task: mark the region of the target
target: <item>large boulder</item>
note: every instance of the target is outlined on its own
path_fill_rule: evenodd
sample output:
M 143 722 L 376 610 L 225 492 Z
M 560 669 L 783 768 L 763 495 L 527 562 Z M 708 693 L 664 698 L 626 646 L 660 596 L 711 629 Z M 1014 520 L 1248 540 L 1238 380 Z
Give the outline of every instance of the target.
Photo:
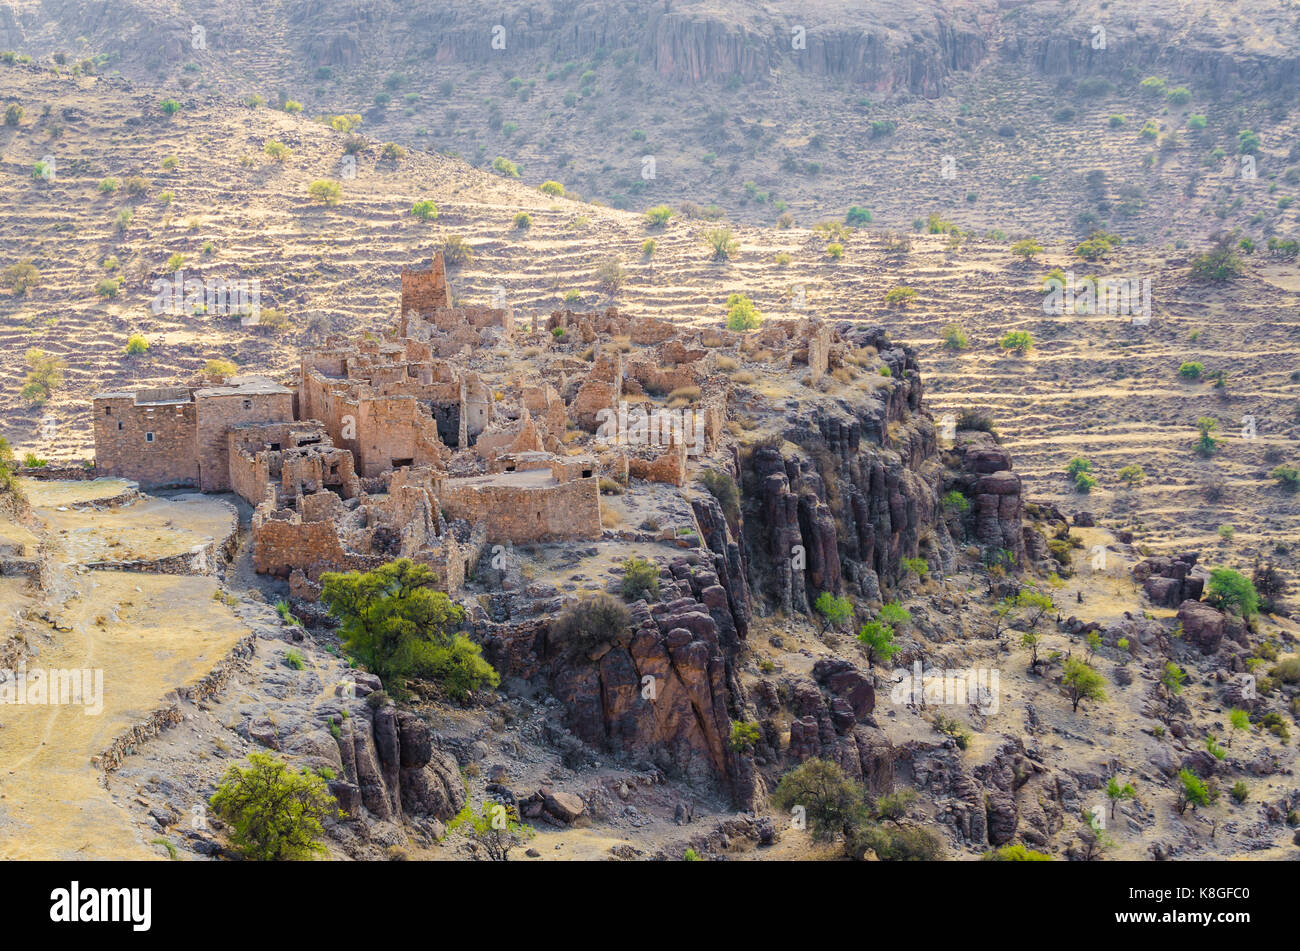
M 1189 600 L 1185 600 L 1179 607 L 1177 616 L 1183 627 L 1184 636 L 1189 643 L 1196 644 L 1203 654 L 1212 654 L 1218 650 L 1225 632 L 1226 618 L 1222 613 L 1204 602 Z

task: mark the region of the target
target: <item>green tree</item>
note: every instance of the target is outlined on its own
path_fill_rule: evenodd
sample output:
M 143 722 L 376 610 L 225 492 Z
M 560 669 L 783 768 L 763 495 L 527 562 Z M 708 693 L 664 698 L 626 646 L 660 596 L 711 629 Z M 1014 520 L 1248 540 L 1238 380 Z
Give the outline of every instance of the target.
M 1044 249 L 1040 243 L 1033 239 L 1025 239 L 1014 243 L 1011 247 L 1011 253 L 1021 257 L 1026 261 L 1031 261 L 1035 255 L 1042 253 Z
M 1118 802 L 1122 800 L 1133 799 L 1136 794 L 1136 788 L 1130 783 L 1121 784 L 1117 777 L 1110 777 L 1106 787 L 1106 794 L 1110 801 L 1110 816 L 1113 820 Z
M 879 620 L 896 628 L 902 627 L 911 622 L 912 618 L 911 614 L 896 601 L 891 601 L 883 604 L 877 614 Z
M 477 842 L 491 861 L 507 861 L 511 850 L 536 835 L 535 829 L 522 823 L 517 806 L 494 802 L 484 801 L 477 811 L 468 803 L 448 825 L 449 830 L 458 831 Z
M 873 620 L 863 625 L 857 637 L 858 641 L 866 647 L 869 664 L 869 668 L 874 669 L 874 665 L 877 660 L 886 665 L 901 648 L 894 641 L 894 630 L 890 625 L 883 623 L 879 620 Z
M 1178 775 L 1180 786 L 1178 791 L 1177 808 L 1180 815 L 1184 813 L 1188 807 L 1208 806 L 1211 800 L 1209 789 L 1204 781 L 1189 769 L 1181 769 Z
M 829 626 L 837 628 L 853 616 L 853 608 L 851 603 L 846 597 L 837 597 L 828 592 L 822 592 L 814 602 L 814 607 L 822 616 Z
M 1246 710 L 1235 708 L 1229 711 L 1229 721 L 1234 731 L 1249 731 L 1251 726 L 1249 714 Z M 1228 743 L 1229 749 L 1232 744 L 1233 734 L 1230 733 Z
M 1023 616 L 1031 632 L 1035 630 L 1038 625 L 1054 608 L 1054 602 L 1049 594 L 1037 591 L 1030 588 L 1020 589 L 1016 596 L 1016 607 L 1023 612 Z
M 482 658 L 480 647 L 454 628 L 464 619 L 464 611 L 436 588 L 438 576 L 427 566 L 402 558 L 368 572 L 328 573 L 322 575 L 322 600 L 339 621 L 343 650 L 380 678 L 389 692 L 401 697 L 405 678 L 420 677 L 438 681 L 453 697 L 462 698 L 483 685 L 498 686 L 499 676 Z
M 1195 449 L 1202 456 L 1211 456 L 1218 450 L 1218 441 L 1212 436 L 1212 432 L 1217 429 L 1217 420 L 1210 417 L 1199 417 L 1196 424 L 1199 434 Z
M 868 808 L 865 793 L 861 786 L 846 776 L 840 767 L 833 762 L 813 757 L 783 775 L 771 798 L 775 807 L 784 811 L 802 807 L 814 840 L 831 841 L 839 834 L 849 835 L 863 819 Z
M 254 752 L 249 755 L 249 767 L 231 766 L 210 802 L 215 813 L 226 823 L 231 842 L 245 858 L 260 861 L 301 860 L 327 851 L 319 840 L 323 834 L 322 820 L 332 815 L 342 815 L 323 778 L 305 770 L 293 771 L 283 762 L 266 753 Z
M 26 400 L 34 405 L 42 405 L 50 399 L 54 390 L 63 385 L 65 364 L 62 359 L 37 348 L 30 348 L 25 356 L 28 369 L 20 395 Z
M 1085 662 L 1076 657 L 1066 661 L 1062 678 L 1062 684 L 1073 704 L 1073 710 L 1076 714 L 1081 700 L 1086 699 L 1101 701 L 1107 699 L 1103 688 L 1104 682 L 1100 674 Z
M 1258 595 L 1251 580 L 1238 572 L 1227 568 L 1216 568 L 1211 570 L 1209 583 L 1206 588 L 1208 596 L 1207 600 L 1214 606 L 1226 611 L 1235 611 L 1248 620 L 1257 612 L 1259 605 Z
M 1242 275 L 1245 266 L 1237 252 L 1237 232 L 1222 232 L 1215 236 L 1213 245 L 1208 251 L 1194 259 L 1191 266 L 1192 272 L 1195 276 L 1212 283 L 1224 283 Z
M 338 182 L 322 179 L 310 183 L 307 190 L 310 197 L 315 201 L 327 207 L 335 207 L 340 203 L 342 192 L 342 187 Z
M 755 329 L 763 323 L 763 316 L 747 296 L 737 293 L 732 293 L 727 300 L 727 329 L 735 331 L 747 331 Z
M 1040 665 L 1039 650 L 1042 639 L 1039 634 L 1031 630 L 1024 633 L 1021 640 L 1021 645 L 1031 650 L 1031 666 L 1036 674 Z

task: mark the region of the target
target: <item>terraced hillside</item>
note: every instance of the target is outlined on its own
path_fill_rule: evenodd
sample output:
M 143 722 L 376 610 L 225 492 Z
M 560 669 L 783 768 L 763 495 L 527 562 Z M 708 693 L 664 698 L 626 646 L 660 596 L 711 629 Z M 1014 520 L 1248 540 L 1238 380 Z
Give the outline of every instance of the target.
M 1300 291 L 1293 260 L 1268 256 L 1262 245 L 1238 280 L 1215 286 L 1193 280 L 1188 264 L 1207 245 L 1208 223 L 1174 248 L 1126 242 L 1101 262 L 1075 258 L 1070 228 L 991 235 L 911 233 L 911 226 L 842 231 L 728 225 L 740 247 L 727 261 L 715 261 L 703 237 L 720 223 L 677 216 L 655 229 L 641 215 L 549 195 L 523 183 L 420 150 L 386 158 L 375 140 L 358 156 L 355 178 L 341 177 L 346 136 L 308 119 L 265 108 L 249 109 L 217 95 L 182 96 L 172 118 L 159 109 L 159 94 L 117 80 L 68 75 L 20 65 L 3 68 L 9 97 L 25 107 L 21 122 L 0 129 L 0 265 L 30 261 L 39 275 L 22 294 L 0 296 L 0 429 L 18 448 L 54 460 L 88 459 L 92 449 L 87 401 L 94 391 L 137 383 L 169 384 L 194 377 L 211 358 L 282 376 L 292 372 L 298 346 L 315 336 L 391 326 L 398 297 L 397 272 L 454 236 L 469 244 L 473 258 L 452 273 L 454 291 L 465 301 L 485 302 L 501 292 L 519 314 L 611 306 L 688 321 L 718 322 L 730 293 L 743 292 L 768 316 L 806 315 L 880 323 L 921 350 L 935 414 L 987 409 L 1029 483 L 1030 494 L 1110 517 L 1154 549 L 1223 544 L 1225 559 L 1245 562 L 1275 546 L 1283 564 L 1296 556 L 1282 552 L 1297 530 L 1297 506 L 1267 475 L 1279 463 L 1296 464 Z M 177 267 L 191 276 L 258 279 L 264 308 L 283 311 L 287 328 L 240 327 L 238 319 L 151 313 L 155 284 Z M 1043 273 L 1058 266 L 1079 276 L 1149 279 L 1154 306 L 1149 325 L 1110 315 L 1050 316 L 1041 308 Z M 67 380 L 42 407 L 20 398 L 29 347 L 62 357 Z M 1101 484 L 1085 497 L 1073 493 L 1062 469 L 1080 454 L 1092 460 Z M 1209 460 L 1193 453 L 1196 420 L 1202 416 L 1215 417 L 1224 447 Z M 317 179 L 339 179 L 343 197 L 333 208 L 310 199 L 307 186 Z M 1194 361 L 1227 375 L 1223 387 L 1182 379 L 1179 366 Z M 1024 356 L 1006 355 L 997 340 L 1009 330 L 1028 330 L 1035 346 Z M 1011 240 L 1032 233 L 1048 247 L 1028 264 L 1008 252 Z M 943 347 L 940 330 L 952 322 L 963 327 L 971 346 L 958 352 Z M 1119 486 L 1117 472 L 1130 463 L 1142 464 L 1148 479 L 1132 491 Z M 902 285 L 917 292 L 909 303 L 888 307 L 885 294 Z M 123 351 L 132 332 L 144 335 L 149 351 L 129 358 Z M 603 279 L 596 270 L 612 258 L 621 262 L 623 281 Z M 435 201 L 436 221 L 412 216 L 413 203 Z M 46 155 L 54 156 L 53 176 L 32 173 Z M 291 153 L 276 161 L 264 149 L 281 142 Z M 1241 438 L 1244 417 L 1254 417 L 1254 438 Z M 1231 542 L 1219 539 L 1222 524 L 1235 528 Z M 838 260 L 827 251 L 832 239 L 844 249 Z

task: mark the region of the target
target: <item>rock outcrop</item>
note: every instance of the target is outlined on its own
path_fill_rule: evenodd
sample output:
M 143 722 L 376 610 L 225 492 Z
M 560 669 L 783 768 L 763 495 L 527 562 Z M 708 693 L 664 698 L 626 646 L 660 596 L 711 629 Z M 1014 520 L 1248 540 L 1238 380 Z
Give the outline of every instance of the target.
M 1186 552 L 1176 556 L 1159 556 L 1146 559 L 1134 566 L 1132 574 L 1141 585 L 1154 606 L 1173 608 L 1188 600 L 1199 601 L 1208 576 L 1204 569 L 1196 566 L 1199 555 L 1195 552 Z

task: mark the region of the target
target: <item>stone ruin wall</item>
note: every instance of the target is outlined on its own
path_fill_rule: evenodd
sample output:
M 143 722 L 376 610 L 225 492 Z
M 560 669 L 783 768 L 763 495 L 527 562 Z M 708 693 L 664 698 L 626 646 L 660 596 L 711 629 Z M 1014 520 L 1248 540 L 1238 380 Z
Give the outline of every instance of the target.
M 197 431 L 200 489 L 205 492 L 222 492 L 231 490 L 229 449 L 227 435 L 232 426 L 248 422 L 293 422 L 293 395 L 287 391 L 282 393 L 249 393 L 211 394 L 197 398 Z
M 507 543 L 524 544 L 548 541 L 582 540 L 602 537 L 598 479 L 593 477 L 539 486 L 522 486 L 489 483 L 457 484 L 459 480 L 449 480 L 442 489 L 440 499 L 443 509 L 451 518 L 462 518 L 473 524 L 484 522 L 487 526 L 488 544 Z
M 158 405 L 137 405 L 136 396 L 96 398 L 93 404 L 97 475 L 130 478 L 145 488 L 168 486 L 197 486 L 199 481 L 196 414 L 195 402 Z M 145 441 L 148 431 L 154 434 L 153 442 Z M 150 391 L 139 391 L 137 396 L 147 397 Z M 188 389 L 175 391 L 189 395 Z

